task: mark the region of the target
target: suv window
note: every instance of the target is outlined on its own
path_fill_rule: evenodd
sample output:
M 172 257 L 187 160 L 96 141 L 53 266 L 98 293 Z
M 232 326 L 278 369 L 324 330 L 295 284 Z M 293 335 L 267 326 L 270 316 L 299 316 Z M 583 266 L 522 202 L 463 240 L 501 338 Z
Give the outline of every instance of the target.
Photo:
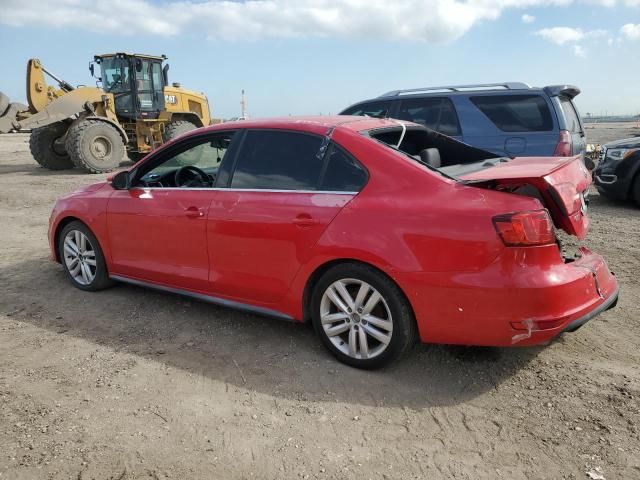
M 398 119 L 411 121 L 422 125 L 447 135 L 460 135 L 461 133 L 456 112 L 451 100 L 447 98 L 420 98 L 416 99 L 406 99 L 401 102 L 399 111 L 397 117 Z
M 378 118 L 384 118 L 388 117 L 391 106 L 391 101 L 379 101 L 377 102 L 372 102 L 356 105 L 342 112 L 341 115 L 368 116 Z
M 561 107 L 563 111 L 566 123 L 567 131 L 574 133 L 580 133 L 581 129 L 580 122 L 575 109 L 573 105 L 571 100 L 565 97 L 560 97 L 560 101 Z
M 231 183 L 231 188 L 264 189 L 291 190 L 314 190 L 319 182 L 324 159 L 318 155 L 322 141 L 321 137 L 304 133 L 284 131 L 262 130 L 251 130 L 247 132 L 238 156 Z
M 327 165 L 319 189 L 325 191 L 357 192 L 365 185 L 368 175 L 365 169 L 359 162 L 340 147 L 333 142 L 326 158 Z
M 553 127 L 552 117 L 547 103 L 543 97 L 539 95 L 491 95 L 470 97 L 471 101 L 501 130 L 509 132 L 551 131 Z

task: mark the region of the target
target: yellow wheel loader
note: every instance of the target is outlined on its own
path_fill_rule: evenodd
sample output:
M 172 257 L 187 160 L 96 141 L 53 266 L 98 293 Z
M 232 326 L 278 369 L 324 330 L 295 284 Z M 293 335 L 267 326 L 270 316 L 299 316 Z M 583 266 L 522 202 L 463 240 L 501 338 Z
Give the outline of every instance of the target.
M 177 82 L 169 86 L 167 57 L 122 53 L 95 55 L 88 68 L 93 76 L 97 78 L 96 87 L 86 86 L 74 87 L 45 69 L 38 59 L 29 59 L 27 69 L 27 106 L 19 103 L 10 103 L 6 95 L 0 93 L 0 133 L 31 129 L 30 150 L 35 160 L 46 169 L 59 170 L 77 167 L 92 173 L 109 172 L 119 165 L 127 153 L 132 160 L 137 160 L 163 143 L 188 131 L 211 123 L 208 100 L 204 94 L 182 88 Z M 48 85 L 45 79 L 45 74 L 57 82 L 57 87 Z

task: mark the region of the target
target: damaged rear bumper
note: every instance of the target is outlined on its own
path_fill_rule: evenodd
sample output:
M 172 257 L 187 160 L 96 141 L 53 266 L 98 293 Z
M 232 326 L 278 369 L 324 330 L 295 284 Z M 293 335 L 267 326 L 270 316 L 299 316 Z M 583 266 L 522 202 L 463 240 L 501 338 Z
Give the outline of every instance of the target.
M 413 306 L 422 342 L 487 346 L 529 346 L 547 343 L 561 333 L 573 331 L 606 310 L 615 306 L 618 296 L 618 283 L 601 256 L 585 248 L 580 249 L 581 259 L 563 263 L 556 245 L 533 249 L 509 249 L 487 268 L 477 272 L 417 273 L 399 275 L 397 279 Z

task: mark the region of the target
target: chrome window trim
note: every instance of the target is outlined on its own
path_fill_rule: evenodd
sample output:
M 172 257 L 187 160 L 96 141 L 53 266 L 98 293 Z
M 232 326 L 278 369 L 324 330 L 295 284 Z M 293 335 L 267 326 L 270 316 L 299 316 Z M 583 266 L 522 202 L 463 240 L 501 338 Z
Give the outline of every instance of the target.
M 247 189 L 237 188 L 215 187 L 189 187 L 185 188 L 179 187 L 140 187 L 136 186 L 129 189 L 130 190 L 140 190 L 147 191 L 152 190 L 175 191 L 224 191 L 247 192 L 257 192 L 280 193 L 312 194 L 352 195 L 356 195 L 360 192 L 354 191 L 336 191 L 314 190 L 298 190 L 276 189 Z

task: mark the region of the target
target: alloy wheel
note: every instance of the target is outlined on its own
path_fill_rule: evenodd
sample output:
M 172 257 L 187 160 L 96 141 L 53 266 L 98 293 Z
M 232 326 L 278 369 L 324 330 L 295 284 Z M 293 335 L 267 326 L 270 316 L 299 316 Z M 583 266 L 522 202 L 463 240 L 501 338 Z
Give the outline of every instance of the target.
M 371 285 L 361 280 L 350 278 L 334 281 L 325 291 L 320 302 L 320 321 L 325 334 L 335 347 L 344 354 L 355 359 L 369 359 L 377 357 L 384 352 L 390 343 L 393 331 L 393 319 L 387 303 L 381 294 Z
M 75 282 L 81 285 L 88 285 L 92 283 L 95 278 L 97 269 L 96 256 L 95 250 L 87 236 L 82 232 L 78 230 L 71 230 L 65 235 L 63 248 L 65 265 L 69 273 Z

